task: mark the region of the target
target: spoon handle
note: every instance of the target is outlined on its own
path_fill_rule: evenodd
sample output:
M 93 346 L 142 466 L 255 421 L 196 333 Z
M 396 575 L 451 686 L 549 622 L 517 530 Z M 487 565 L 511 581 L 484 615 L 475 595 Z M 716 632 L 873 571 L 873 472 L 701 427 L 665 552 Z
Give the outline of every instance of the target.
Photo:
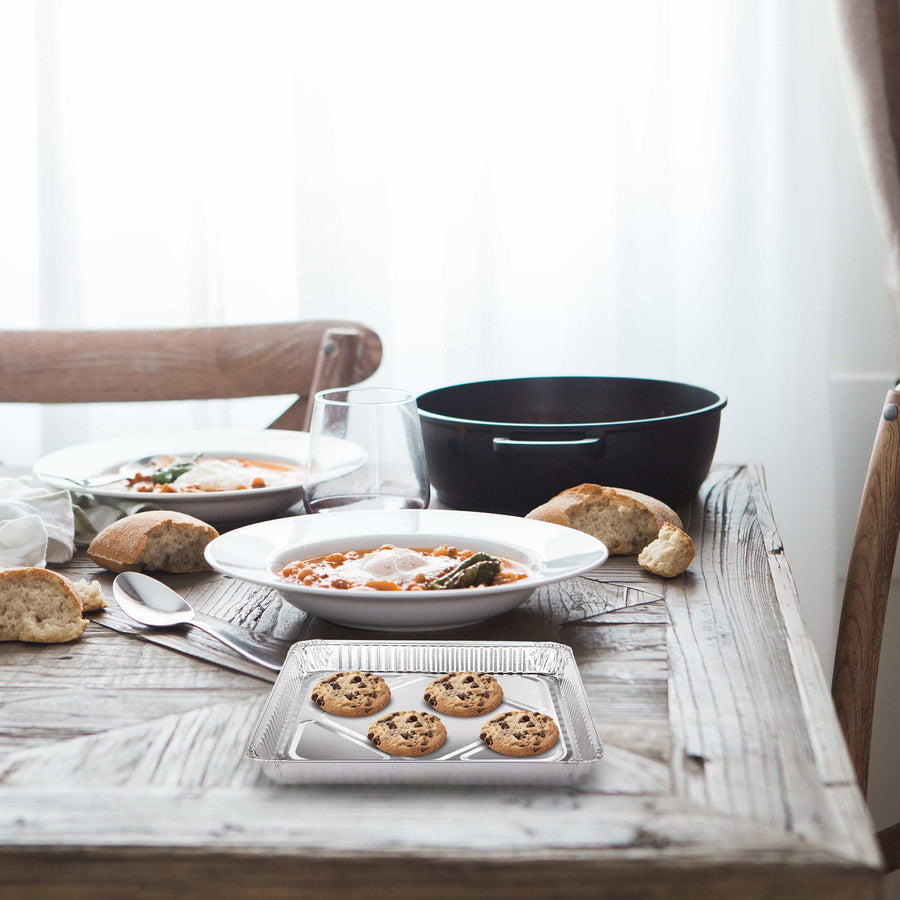
M 207 622 L 195 618 L 189 623 L 220 641 L 248 659 L 258 664 L 277 671 L 281 669 L 290 645 L 285 642 L 285 647 L 272 647 L 261 640 L 257 640 L 251 631 L 246 635 L 234 633 L 228 634 Z
M 102 476 L 86 479 L 77 479 L 62 475 L 57 475 L 47 476 L 56 479 L 63 480 L 79 487 L 88 489 L 97 487 L 101 487 L 121 482 L 127 482 L 128 476 L 119 473 L 118 475 Z

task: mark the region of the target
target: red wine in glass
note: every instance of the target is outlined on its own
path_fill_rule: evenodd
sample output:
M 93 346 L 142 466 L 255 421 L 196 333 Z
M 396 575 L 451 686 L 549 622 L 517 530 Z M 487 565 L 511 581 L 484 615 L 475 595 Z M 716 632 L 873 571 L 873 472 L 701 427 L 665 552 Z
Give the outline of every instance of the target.
M 307 513 L 324 513 L 337 510 L 348 511 L 352 510 L 421 509 L 426 506 L 420 497 L 412 498 L 385 496 L 350 495 L 344 496 L 326 497 L 312 501 L 304 500 Z

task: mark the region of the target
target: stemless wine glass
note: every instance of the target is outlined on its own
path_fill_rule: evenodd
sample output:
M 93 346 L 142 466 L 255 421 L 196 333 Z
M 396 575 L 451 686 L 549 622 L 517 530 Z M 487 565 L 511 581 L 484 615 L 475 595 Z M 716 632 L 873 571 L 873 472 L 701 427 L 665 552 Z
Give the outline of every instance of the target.
M 429 504 L 430 490 L 420 420 L 415 398 L 403 390 L 374 387 L 327 389 L 316 394 L 310 428 L 306 486 L 304 492 L 304 503 L 308 513 L 336 510 L 424 508 Z

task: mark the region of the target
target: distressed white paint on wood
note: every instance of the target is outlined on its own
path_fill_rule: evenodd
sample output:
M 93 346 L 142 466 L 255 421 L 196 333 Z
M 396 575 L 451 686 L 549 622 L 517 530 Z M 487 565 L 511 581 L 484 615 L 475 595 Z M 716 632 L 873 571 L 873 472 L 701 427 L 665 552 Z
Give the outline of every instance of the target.
M 214 785 L 226 779 L 231 786 L 260 783 L 262 775 L 245 753 L 248 735 L 263 709 L 268 692 L 261 691 L 249 700 L 233 700 L 222 694 L 216 703 L 154 718 L 139 696 L 134 702 L 141 704 L 145 718 L 133 724 L 124 723 L 93 734 L 52 741 L 6 754 L 0 767 L 0 787 L 26 787 L 39 785 L 44 789 L 68 790 L 74 787 L 80 790 L 109 789 L 200 788 L 211 776 Z
M 523 790 L 471 788 L 431 789 L 384 786 L 287 789 L 263 784 L 247 791 L 210 787 L 200 794 L 192 788 L 164 787 L 124 792 L 119 788 L 79 790 L 57 796 L 52 790 L 6 788 L 0 826 L 4 830 L 18 822 L 41 829 L 42 842 L 78 847 L 86 840 L 114 847 L 130 846 L 137 838 L 151 847 L 264 849 L 275 845 L 330 854 L 355 852 L 364 858 L 375 852 L 398 856 L 486 859 L 500 851 L 514 858 L 535 854 L 541 858 L 595 856 L 609 860 L 624 855 L 647 861 L 657 856 L 681 862 L 689 858 L 701 861 L 719 853 L 733 861 L 751 849 L 763 860 L 835 860 L 834 855 L 775 829 L 688 807 L 672 796 L 606 796 L 602 806 L 589 794 L 546 788 Z M 65 820 L 80 814 L 81 825 L 76 832 L 62 826 Z M 580 819 L 581 831 L 561 826 L 568 819 Z M 436 800 L 440 800 L 439 822 L 435 820 Z

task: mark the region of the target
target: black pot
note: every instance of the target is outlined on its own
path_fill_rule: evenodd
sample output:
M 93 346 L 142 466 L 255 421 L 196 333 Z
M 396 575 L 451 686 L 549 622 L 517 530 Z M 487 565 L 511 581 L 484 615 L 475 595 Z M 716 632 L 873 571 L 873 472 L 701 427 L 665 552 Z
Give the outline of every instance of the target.
M 567 488 L 586 482 L 636 490 L 678 507 L 691 501 L 708 473 L 717 443 L 721 411 L 727 402 L 724 396 L 700 387 L 668 381 L 610 377 L 543 377 L 480 382 L 441 388 L 417 397 L 430 479 L 443 505 L 455 508 L 523 515 Z

